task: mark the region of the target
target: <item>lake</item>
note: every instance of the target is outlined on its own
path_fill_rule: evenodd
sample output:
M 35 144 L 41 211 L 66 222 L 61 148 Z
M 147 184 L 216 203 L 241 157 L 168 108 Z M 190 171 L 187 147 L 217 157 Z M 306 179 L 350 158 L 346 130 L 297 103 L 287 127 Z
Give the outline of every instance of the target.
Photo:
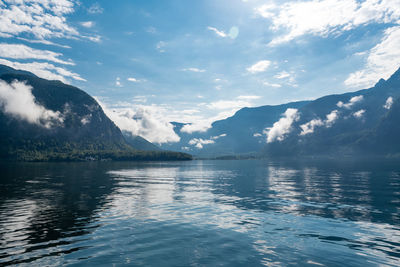
M 0 197 L 0 265 L 39 266 L 290 266 L 398 266 L 400 261 L 400 164 L 395 162 L 324 161 L 304 162 L 289 161 L 271 162 L 263 160 L 197 161 L 183 162 L 134 163 L 130 162 L 48 163 L 23 163 L 1 164 Z

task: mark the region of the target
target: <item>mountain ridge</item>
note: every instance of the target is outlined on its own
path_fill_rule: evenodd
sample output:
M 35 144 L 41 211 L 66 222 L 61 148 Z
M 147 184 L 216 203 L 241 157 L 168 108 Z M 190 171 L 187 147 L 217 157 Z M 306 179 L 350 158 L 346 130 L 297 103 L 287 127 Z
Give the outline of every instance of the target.
M 44 161 L 49 160 L 97 160 L 101 159 L 136 160 L 190 159 L 190 155 L 166 151 L 161 151 L 154 146 L 154 150 L 148 151 L 151 147 L 150 143 L 142 138 L 130 144 L 126 140 L 120 129 L 105 114 L 101 107 L 94 98 L 79 88 L 65 84 L 60 81 L 42 79 L 28 72 L 16 70 L 0 64 L 0 158 L 10 160 Z M 148 148 L 141 150 L 141 146 Z

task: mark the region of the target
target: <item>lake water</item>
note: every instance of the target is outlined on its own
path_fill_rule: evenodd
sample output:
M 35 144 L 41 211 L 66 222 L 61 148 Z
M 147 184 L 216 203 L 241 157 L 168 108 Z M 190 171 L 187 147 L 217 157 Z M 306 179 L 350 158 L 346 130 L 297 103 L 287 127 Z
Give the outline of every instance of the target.
M 399 266 L 400 258 L 400 164 L 385 162 L 273 162 L 258 160 L 236 161 L 206 161 L 147 163 L 113 162 L 73 163 L 41 163 L 0 165 L 1 174 L 0 187 L 0 265 L 45 266 L 266 266 Z

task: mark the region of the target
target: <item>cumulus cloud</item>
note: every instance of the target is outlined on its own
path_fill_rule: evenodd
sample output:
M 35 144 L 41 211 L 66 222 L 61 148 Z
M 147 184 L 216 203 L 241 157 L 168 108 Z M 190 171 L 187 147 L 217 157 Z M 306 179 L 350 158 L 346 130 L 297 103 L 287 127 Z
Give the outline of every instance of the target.
M 215 143 L 215 141 L 210 139 L 209 140 L 205 140 L 201 138 L 193 138 L 195 139 L 191 139 L 188 143 L 190 145 L 195 145 L 196 148 L 201 149 L 203 148 L 203 145 L 211 144 Z
M 273 142 L 277 140 L 279 141 L 283 141 L 288 133 L 290 133 L 292 129 L 292 126 L 293 122 L 297 121 L 300 117 L 297 109 L 289 108 L 282 114 L 283 116 L 281 119 L 274 123 L 272 127 L 270 128 L 265 129 L 264 132 L 267 136 L 267 143 L 269 143 Z
M 316 127 L 320 127 L 323 126 L 327 128 L 331 127 L 336 120 L 338 119 L 339 115 L 337 110 L 333 110 L 333 111 L 326 115 L 326 119 L 324 120 L 318 119 L 320 118 L 314 119 L 304 124 L 300 125 L 300 127 L 302 130 L 300 134 L 301 135 L 305 135 L 313 133 Z
M 383 106 L 384 108 L 389 110 L 392 106 L 394 101 L 393 98 L 394 97 L 388 97 L 386 101 L 384 106 Z
M 380 42 L 369 51 L 367 57 L 365 66 L 362 69 L 352 73 L 349 76 L 344 82 L 348 87 L 362 87 L 367 88 L 373 86 L 380 78 L 387 79 L 399 68 L 400 56 L 400 46 L 398 45 L 400 42 L 400 26 L 395 26 L 385 30 L 384 35 Z M 400 7 L 400 2 L 398 2 L 396 6 Z
M 218 28 L 213 27 L 209 27 L 211 26 L 207 27 L 207 29 L 212 31 L 217 35 L 220 37 L 224 37 L 223 38 L 230 36 L 223 31 L 216 29 Z
M 341 101 L 340 100 L 337 104 L 338 107 L 343 108 L 349 109 L 357 103 L 363 100 L 363 96 L 361 95 L 357 96 L 355 96 L 350 99 L 348 103 L 344 103 Z
M 112 108 L 108 108 L 105 104 L 98 100 L 97 100 L 102 107 L 106 115 L 123 131 L 129 132 L 133 135 L 140 136 L 150 141 L 158 144 L 172 142 L 179 142 L 180 138 L 174 131 L 174 127 L 164 115 L 165 111 L 161 108 L 156 106 L 150 106 L 138 105 Z
M 15 81 L 10 84 L 0 80 L 0 108 L 7 114 L 19 119 L 24 120 L 30 123 L 42 126 L 46 128 L 50 128 L 57 125 L 62 125 L 63 121 L 62 114 L 58 111 L 49 110 L 37 103 L 32 93 L 32 87 L 25 84 L 26 83 Z
M 324 122 L 320 119 L 314 119 L 302 125 L 300 125 L 300 127 L 302 130 L 300 134 L 301 135 L 305 135 L 313 133 L 315 128 L 319 126 L 323 126 L 324 124 Z
M 55 65 L 45 62 L 40 62 L 24 63 L 14 62 L 4 59 L 0 59 L 0 64 L 6 65 L 13 68 L 28 71 L 40 77 L 51 80 L 59 80 L 66 83 L 68 78 L 73 78 L 71 79 L 82 81 L 87 81 L 79 75 L 61 67 L 53 66 Z
M 247 71 L 253 74 L 266 71 L 266 69 L 270 66 L 271 62 L 272 61 L 266 60 L 261 60 L 251 66 L 247 68 Z
M 226 135 L 227 134 L 222 134 L 218 136 L 212 136 L 208 139 L 196 138 L 191 139 L 188 143 L 190 145 L 194 145 L 196 148 L 201 149 L 202 149 L 204 145 L 210 144 L 214 144 L 216 140 L 222 137 L 225 137 Z
M 34 49 L 22 44 L 14 44 L 0 43 L 0 57 L 10 58 L 15 59 L 36 59 L 50 61 L 61 64 L 74 65 L 74 63 L 70 61 L 64 61 L 59 58 L 62 54 L 46 50 L 42 50 Z
M 339 116 L 339 112 L 336 110 L 334 110 L 326 116 L 325 124 L 327 127 L 331 127 L 333 123 L 337 120 Z
M 353 115 L 354 117 L 359 119 L 363 117 L 363 116 L 366 111 L 367 110 L 361 109 L 363 110 L 360 110 L 356 112 L 353 113 Z
M 372 0 L 361 1 L 353 0 L 314 0 L 310 1 L 302 1 L 288 2 L 280 5 L 270 4 L 266 4 L 261 6 L 256 9 L 256 13 L 272 21 L 271 29 L 274 31 L 286 30 L 286 33 L 273 39 L 269 45 L 276 45 L 290 41 L 298 37 L 308 34 L 320 36 L 327 36 L 331 34 L 339 34 L 344 31 L 348 31 L 362 25 L 374 23 L 399 23 L 400 17 L 400 4 L 399 0 L 384 0 L 380 1 Z

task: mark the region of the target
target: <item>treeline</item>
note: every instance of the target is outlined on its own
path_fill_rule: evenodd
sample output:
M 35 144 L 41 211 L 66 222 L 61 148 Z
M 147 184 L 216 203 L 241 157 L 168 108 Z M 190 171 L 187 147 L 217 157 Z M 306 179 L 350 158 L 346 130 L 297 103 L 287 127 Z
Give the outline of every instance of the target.
M 143 151 L 134 149 L 129 146 L 124 144 L 118 145 L 113 144 L 81 142 L 57 142 L 53 140 L 31 142 L 27 140 L 22 141 L 18 140 L 17 145 L 15 140 L 7 140 L 10 141 L 6 146 L 4 142 L 0 148 L 0 160 L 15 161 L 37 162 L 58 161 L 139 161 L 161 161 L 184 160 L 191 160 L 192 156 L 186 153 L 166 151 Z
M 192 156 L 188 154 L 178 152 L 162 151 L 149 151 L 127 150 L 105 150 L 101 151 L 97 150 L 74 150 L 67 152 L 62 152 L 30 150 L 21 150 L 19 149 L 5 155 L 3 154 L 2 160 L 21 161 L 31 162 L 64 161 L 140 161 L 164 161 L 187 160 L 191 160 Z

